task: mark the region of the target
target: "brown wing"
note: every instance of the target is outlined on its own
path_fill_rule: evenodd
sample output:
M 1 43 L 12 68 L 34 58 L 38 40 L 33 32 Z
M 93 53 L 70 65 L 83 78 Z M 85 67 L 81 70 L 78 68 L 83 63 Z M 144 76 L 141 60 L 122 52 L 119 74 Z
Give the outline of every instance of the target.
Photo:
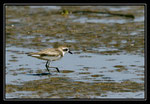
M 46 49 L 36 53 L 39 55 L 42 56 L 58 56 L 63 54 L 58 50 L 56 49 L 48 48 L 50 49 Z

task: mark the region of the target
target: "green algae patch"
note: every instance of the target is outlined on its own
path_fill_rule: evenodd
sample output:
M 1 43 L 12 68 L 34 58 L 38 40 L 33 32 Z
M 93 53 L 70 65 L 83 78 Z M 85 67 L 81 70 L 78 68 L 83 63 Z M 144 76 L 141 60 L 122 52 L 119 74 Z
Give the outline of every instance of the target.
M 120 72 L 129 70 L 124 66 L 122 65 L 116 65 L 113 67 L 117 68 L 116 71 Z
M 105 75 L 98 75 L 94 74 L 96 75 L 91 75 L 91 77 L 101 77 Z
M 61 73 L 73 73 L 75 71 L 71 70 L 62 70 Z
M 79 74 L 92 74 L 89 72 L 79 72 Z
M 104 8 L 98 9 L 94 6 L 90 8 L 86 5 L 84 9 L 82 6 L 77 7 L 75 6 L 62 6 L 62 10 L 47 11 L 43 8 L 37 9 L 36 10 L 32 8 L 24 6 L 18 7 L 12 6 L 8 6 L 6 9 L 6 43 L 13 46 L 17 46 L 27 48 L 32 48 L 40 49 L 43 47 L 49 47 L 49 45 L 53 47 L 63 45 L 69 44 L 72 50 L 83 50 L 83 52 L 88 52 L 101 54 L 106 55 L 120 54 L 120 52 L 132 53 L 136 53 L 143 54 L 144 52 L 144 22 L 135 22 L 132 18 L 132 16 L 137 18 L 138 17 L 145 14 L 141 11 L 143 8 L 142 6 L 133 7 L 129 7 L 133 9 L 125 11 L 119 11 L 113 12 L 109 10 L 105 10 L 110 8 Z M 118 23 L 88 22 L 83 23 L 77 22 L 72 22 L 75 20 L 82 17 L 83 15 L 89 19 L 101 20 L 101 19 L 105 21 L 105 17 L 109 21 L 122 19 L 128 22 L 122 23 Z M 108 48 L 112 48 L 117 50 L 108 50 L 102 51 L 97 48 L 105 46 L 104 47 Z M 109 16 L 104 15 L 100 16 L 101 13 L 108 14 Z M 139 13 L 135 13 L 135 11 L 139 10 Z M 84 56 L 87 58 L 90 58 L 90 56 Z M 32 11 L 36 12 L 31 15 Z M 134 22 L 130 22 L 130 18 Z M 62 14 L 67 15 L 69 16 L 63 16 Z M 73 18 L 69 17 L 73 15 Z M 93 7 L 95 11 L 92 10 Z
M 93 96 L 97 97 L 98 96 L 107 92 L 107 91 L 116 92 L 133 92 L 142 91 L 144 90 L 144 86 L 143 84 L 130 81 L 124 81 L 119 83 L 115 82 L 105 82 L 93 83 L 89 83 L 77 81 L 72 81 L 68 78 L 54 77 L 56 78 L 51 77 L 53 78 L 44 79 L 40 80 L 36 80 L 22 83 L 22 85 L 6 85 L 6 93 L 9 93 L 17 91 L 35 91 L 36 93 L 39 97 L 44 95 L 44 93 L 48 93 L 46 94 L 45 94 L 44 98 L 53 98 L 56 96 L 62 98 L 70 98 L 68 97 L 77 98 L 89 98 Z M 31 96 L 32 95 L 28 96 L 30 98 Z

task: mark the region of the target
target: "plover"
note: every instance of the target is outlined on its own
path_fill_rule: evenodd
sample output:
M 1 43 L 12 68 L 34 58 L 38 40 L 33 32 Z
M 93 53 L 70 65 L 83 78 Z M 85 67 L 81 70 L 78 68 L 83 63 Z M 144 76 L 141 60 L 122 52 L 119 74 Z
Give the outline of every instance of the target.
M 49 73 L 50 73 L 50 72 L 48 68 L 54 68 L 59 72 L 60 72 L 58 68 L 59 67 L 49 67 L 51 61 L 55 61 L 61 59 L 67 51 L 68 53 L 73 54 L 69 49 L 70 48 L 63 46 L 61 46 L 57 48 L 49 48 L 42 50 L 38 52 L 33 52 L 27 53 L 29 57 L 30 56 L 35 57 L 43 60 L 47 60 L 46 64 L 45 65 L 45 66 Z

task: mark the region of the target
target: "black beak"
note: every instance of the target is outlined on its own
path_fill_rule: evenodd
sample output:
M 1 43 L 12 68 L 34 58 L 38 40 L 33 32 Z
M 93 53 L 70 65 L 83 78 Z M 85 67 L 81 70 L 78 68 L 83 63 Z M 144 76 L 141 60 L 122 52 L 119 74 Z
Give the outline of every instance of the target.
M 73 54 L 71 51 L 68 51 L 68 53 Z

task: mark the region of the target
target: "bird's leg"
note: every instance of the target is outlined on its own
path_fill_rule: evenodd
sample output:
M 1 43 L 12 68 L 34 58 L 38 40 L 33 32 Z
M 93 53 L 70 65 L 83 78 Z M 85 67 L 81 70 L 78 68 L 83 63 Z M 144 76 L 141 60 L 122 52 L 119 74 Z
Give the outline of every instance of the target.
M 58 68 L 59 67 L 49 67 L 50 63 L 49 59 L 46 63 L 46 65 L 45 65 L 49 73 L 50 73 L 49 69 L 47 68 L 54 68 L 59 72 L 60 72 Z
M 48 68 L 50 63 L 49 60 L 47 60 L 46 65 L 45 65 L 49 73 L 50 73 L 49 69 Z
M 54 68 L 59 72 L 60 72 L 58 68 L 59 67 L 51 67 L 49 68 Z
M 50 68 L 54 68 L 59 72 L 60 72 L 58 68 L 59 67 L 51 67 L 47 66 Z M 50 64 L 50 63 L 49 62 L 49 64 Z

